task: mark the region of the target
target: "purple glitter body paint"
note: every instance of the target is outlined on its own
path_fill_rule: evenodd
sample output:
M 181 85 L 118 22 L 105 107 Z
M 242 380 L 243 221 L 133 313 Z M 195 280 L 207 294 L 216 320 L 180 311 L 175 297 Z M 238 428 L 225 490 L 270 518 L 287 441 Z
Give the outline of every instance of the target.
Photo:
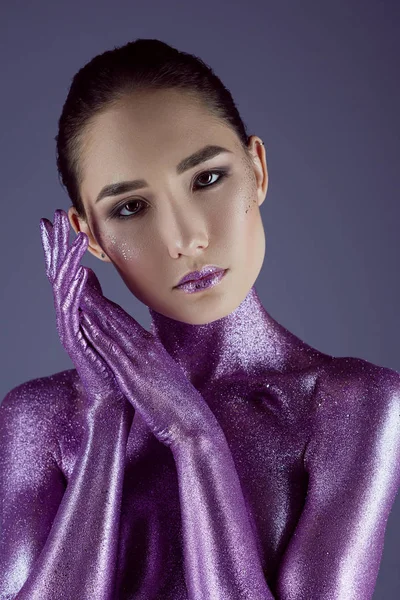
M 133 378 L 142 372 L 114 365 L 114 374 L 125 396 L 123 403 L 107 371 L 90 377 L 76 357 L 76 368 L 26 382 L 9 391 L 0 408 L 0 491 L 2 518 L 0 558 L 0 598 L 4 600 L 107 600 L 116 599 L 211 600 L 367 600 L 372 598 L 382 554 L 386 523 L 400 483 L 400 373 L 357 358 L 329 356 L 307 345 L 275 321 L 263 307 L 253 286 L 244 301 L 230 315 L 208 324 L 194 325 L 176 321 L 150 309 L 152 340 L 122 318 L 124 331 L 142 356 L 143 376 L 132 393 Z M 90 322 L 83 329 L 96 340 L 95 313 L 89 308 L 101 303 L 99 293 L 88 296 L 85 301 Z M 54 263 L 48 260 L 48 274 L 54 273 Z M 145 375 L 153 374 L 150 387 Z

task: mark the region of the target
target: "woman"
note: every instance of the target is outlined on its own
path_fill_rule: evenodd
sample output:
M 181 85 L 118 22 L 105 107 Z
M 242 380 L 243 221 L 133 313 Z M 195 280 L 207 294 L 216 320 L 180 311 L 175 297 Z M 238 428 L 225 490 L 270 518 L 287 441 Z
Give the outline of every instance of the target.
M 59 336 L 76 368 L 24 383 L 8 392 L 0 408 L 2 529 L 0 567 L 0 598 L 23 600 L 150 599 L 178 600 L 371 599 L 383 549 L 385 527 L 400 481 L 399 373 L 356 358 L 332 357 L 312 348 L 276 322 L 262 306 L 254 286 L 265 256 L 265 238 L 259 209 L 269 186 L 265 150 L 259 136 L 248 136 L 230 93 L 202 60 L 155 40 L 139 40 L 95 57 L 75 75 L 60 118 L 57 140 L 58 168 L 72 203 L 68 213 L 57 209 L 53 222 L 40 220 L 47 274 L 53 290 Z M 78 265 L 85 251 L 114 265 L 131 292 L 149 307 L 152 321 L 149 333 L 120 307 L 104 297 L 94 272 Z M 69 224 L 78 235 L 68 248 Z M 178 285 L 188 273 L 189 284 Z

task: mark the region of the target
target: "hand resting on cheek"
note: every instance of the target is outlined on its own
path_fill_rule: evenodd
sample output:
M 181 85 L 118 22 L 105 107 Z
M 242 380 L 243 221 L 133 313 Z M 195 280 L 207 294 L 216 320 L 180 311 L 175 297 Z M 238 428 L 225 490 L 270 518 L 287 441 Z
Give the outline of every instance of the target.
M 203 436 L 222 436 L 222 431 L 214 415 L 200 394 L 187 378 L 181 368 L 156 338 L 120 307 L 102 294 L 100 283 L 92 270 L 78 265 L 88 245 L 88 236 L 81 231 L 68 249 L 69 220 L 65 212 L 59 209 L 55 211 L 54 228 L 47 219 L 41 219 L 41 232 L 46 261 L 46 273 L 53 287 L 59 337 L 73 362 L 93 404 L 114 400 L 119 403 L 125 397 L 134 409 L 138 410 L 158 440 L 168 446 L 179 445 Z

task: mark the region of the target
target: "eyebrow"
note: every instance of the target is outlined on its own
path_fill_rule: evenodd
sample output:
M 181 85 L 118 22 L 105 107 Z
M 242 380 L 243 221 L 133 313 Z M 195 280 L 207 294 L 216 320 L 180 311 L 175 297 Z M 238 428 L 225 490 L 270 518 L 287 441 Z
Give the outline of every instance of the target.
M 186 171 L 193 168 L 199 164 L 216 156 L 223 152 L 232 153 L 231 151 L 223 147 L 216 145 L 207 145 L 198 151 L 180 161 L 176 168 L 177 175 L 181 175 Z M 149 184 L 144 179 L 136 179 L 138 180 L 124 181 L 107 185 L 103 187 L 97 196 L 95 203 L 96 204 L 104 198 L 111 196 L 116 196 L 123 193 L 136 190 L 144 187 L 148 187 Z

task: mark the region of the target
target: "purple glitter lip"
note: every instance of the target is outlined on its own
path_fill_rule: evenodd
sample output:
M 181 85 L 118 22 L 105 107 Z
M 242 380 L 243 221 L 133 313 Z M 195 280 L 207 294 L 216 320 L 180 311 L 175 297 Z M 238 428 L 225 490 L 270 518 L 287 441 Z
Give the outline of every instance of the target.
M 207 276 L 194 281 L 188 281 L 176 287 L 181 290 L 187 293 L 195 293 L 218 284 L 223 278 L 228 269 L 220 271 L 216 271 Z
M 221 268 L 213 265 L 207 265 L 199 271 L 194 271 L 184 276 L 179 282 L 176 287 L 177 287 L 184 283 L 191 281 L 196 281 L 205 277 L 207 277 L 212 274 L 224 271 L 225 270 Z

